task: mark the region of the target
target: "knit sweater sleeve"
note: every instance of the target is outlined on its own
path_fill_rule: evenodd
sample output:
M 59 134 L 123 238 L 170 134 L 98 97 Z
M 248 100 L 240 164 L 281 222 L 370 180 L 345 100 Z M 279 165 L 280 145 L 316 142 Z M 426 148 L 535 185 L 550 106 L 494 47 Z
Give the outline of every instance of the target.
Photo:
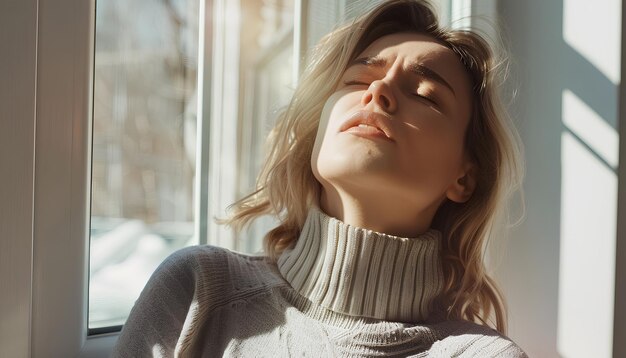
M 189 247 L 177 251 L 164 260 L 152 275 L 132 309 L 126 323 L 123 328 L 113 352 L 113 357 L 172 357 L 194 295 L 196 279 L 194 253 L 199 248 L 195 247 Z
M 439 324 L 437 332 L 441 335 L 441 339 L 434 343 L 429 351 L 429 356 L 439 357 L 442 356 L 465 357 L 523 358 L 528 358 L 528 356 L 519 346 L 508 337 L 501 334 L 492 328 L 466 321 L 450 321 Z

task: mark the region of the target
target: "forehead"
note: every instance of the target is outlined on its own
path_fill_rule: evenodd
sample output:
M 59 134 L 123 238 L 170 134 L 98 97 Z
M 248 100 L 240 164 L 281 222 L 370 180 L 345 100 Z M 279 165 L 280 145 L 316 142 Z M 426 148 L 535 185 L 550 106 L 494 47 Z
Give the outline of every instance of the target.
M 451 49 L 445 46 L 429 35 L 414 33 L 396 33 L 379 38 L 373 42 L 359 55 L 371 57 L 376 56 L 387 58 L 401 56 L 408 60 L 415 61 L 425 64 L 427 63 L 444 62 L 449 65 L 462 66 L 458 57 Z

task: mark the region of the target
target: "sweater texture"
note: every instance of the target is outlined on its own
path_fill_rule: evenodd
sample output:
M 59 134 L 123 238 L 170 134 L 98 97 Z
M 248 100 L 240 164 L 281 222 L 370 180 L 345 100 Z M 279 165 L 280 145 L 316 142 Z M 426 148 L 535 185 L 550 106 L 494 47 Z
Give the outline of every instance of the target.
M 113 353 L 114 357 L 366 357 L 527 357 L 523 350 L 508 338 L 489 327 L 462 320 L 445 320 L 445 314 L 433 308 L 433 301 L 443 288 L 443 277 L 440 261 L 440 232 L 430 230 L 416 238 L 402 238 L 352 226 L 328 216 L 316 207 L 311 207 L 305 224 L 297 241 L 273 263 L 264 257 L 246 255 L 207 245 L 184 248 L 170 255 L 157 269 L 137 300 L 121 333 Z

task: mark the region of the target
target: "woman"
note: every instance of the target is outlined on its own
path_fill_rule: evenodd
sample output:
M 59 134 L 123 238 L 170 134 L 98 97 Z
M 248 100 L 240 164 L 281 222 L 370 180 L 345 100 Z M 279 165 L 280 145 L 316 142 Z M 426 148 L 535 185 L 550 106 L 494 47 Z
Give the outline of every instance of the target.
M 440 29 L 428 4 L 415 0 L 394 0 L 385 2 L 351 24 L 332 32 L 321 41 L 291 102 L 272 133 L 270 153 L 254 193 L 236 203 L 229 224 L 239 228 L 262 214 L 274 214 L 281 223 L 265 236 L 266 257 L 253 257 L 210 246 L 190 247 L 172 254 L 157 270 L 136 303 L 117 343 L 116 357 L 159 356 L 211 357 L 218 356 L 471 356 L 526 357 L 525 353 L 505 335 L 505 310 L 502 295 L 484 268 L 482 251 L 495 215 L 508 191 L 519 182 L 518 139 L 507 123 L 495 91 L 495 63 L 488 45 L 473 32 Z M 495 316 L 495 330 L 487 326 Z

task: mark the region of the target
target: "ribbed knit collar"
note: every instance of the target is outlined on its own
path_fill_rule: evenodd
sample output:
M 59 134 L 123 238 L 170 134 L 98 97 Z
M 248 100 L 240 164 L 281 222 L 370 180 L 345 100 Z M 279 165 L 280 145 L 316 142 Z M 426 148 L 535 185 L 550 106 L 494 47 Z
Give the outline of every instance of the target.
M 319 208 L 312 206 L 297 242 L 277 259 L 279 271 L 295 290 L 315 304 L 339 313 L 399 322 L 418 322 L 427 320 L 432 299 L 444 288 L 439 252 L 441 232 L 431 229 L 416 238 L 403 238 L 352 226 L 325 214 Z

